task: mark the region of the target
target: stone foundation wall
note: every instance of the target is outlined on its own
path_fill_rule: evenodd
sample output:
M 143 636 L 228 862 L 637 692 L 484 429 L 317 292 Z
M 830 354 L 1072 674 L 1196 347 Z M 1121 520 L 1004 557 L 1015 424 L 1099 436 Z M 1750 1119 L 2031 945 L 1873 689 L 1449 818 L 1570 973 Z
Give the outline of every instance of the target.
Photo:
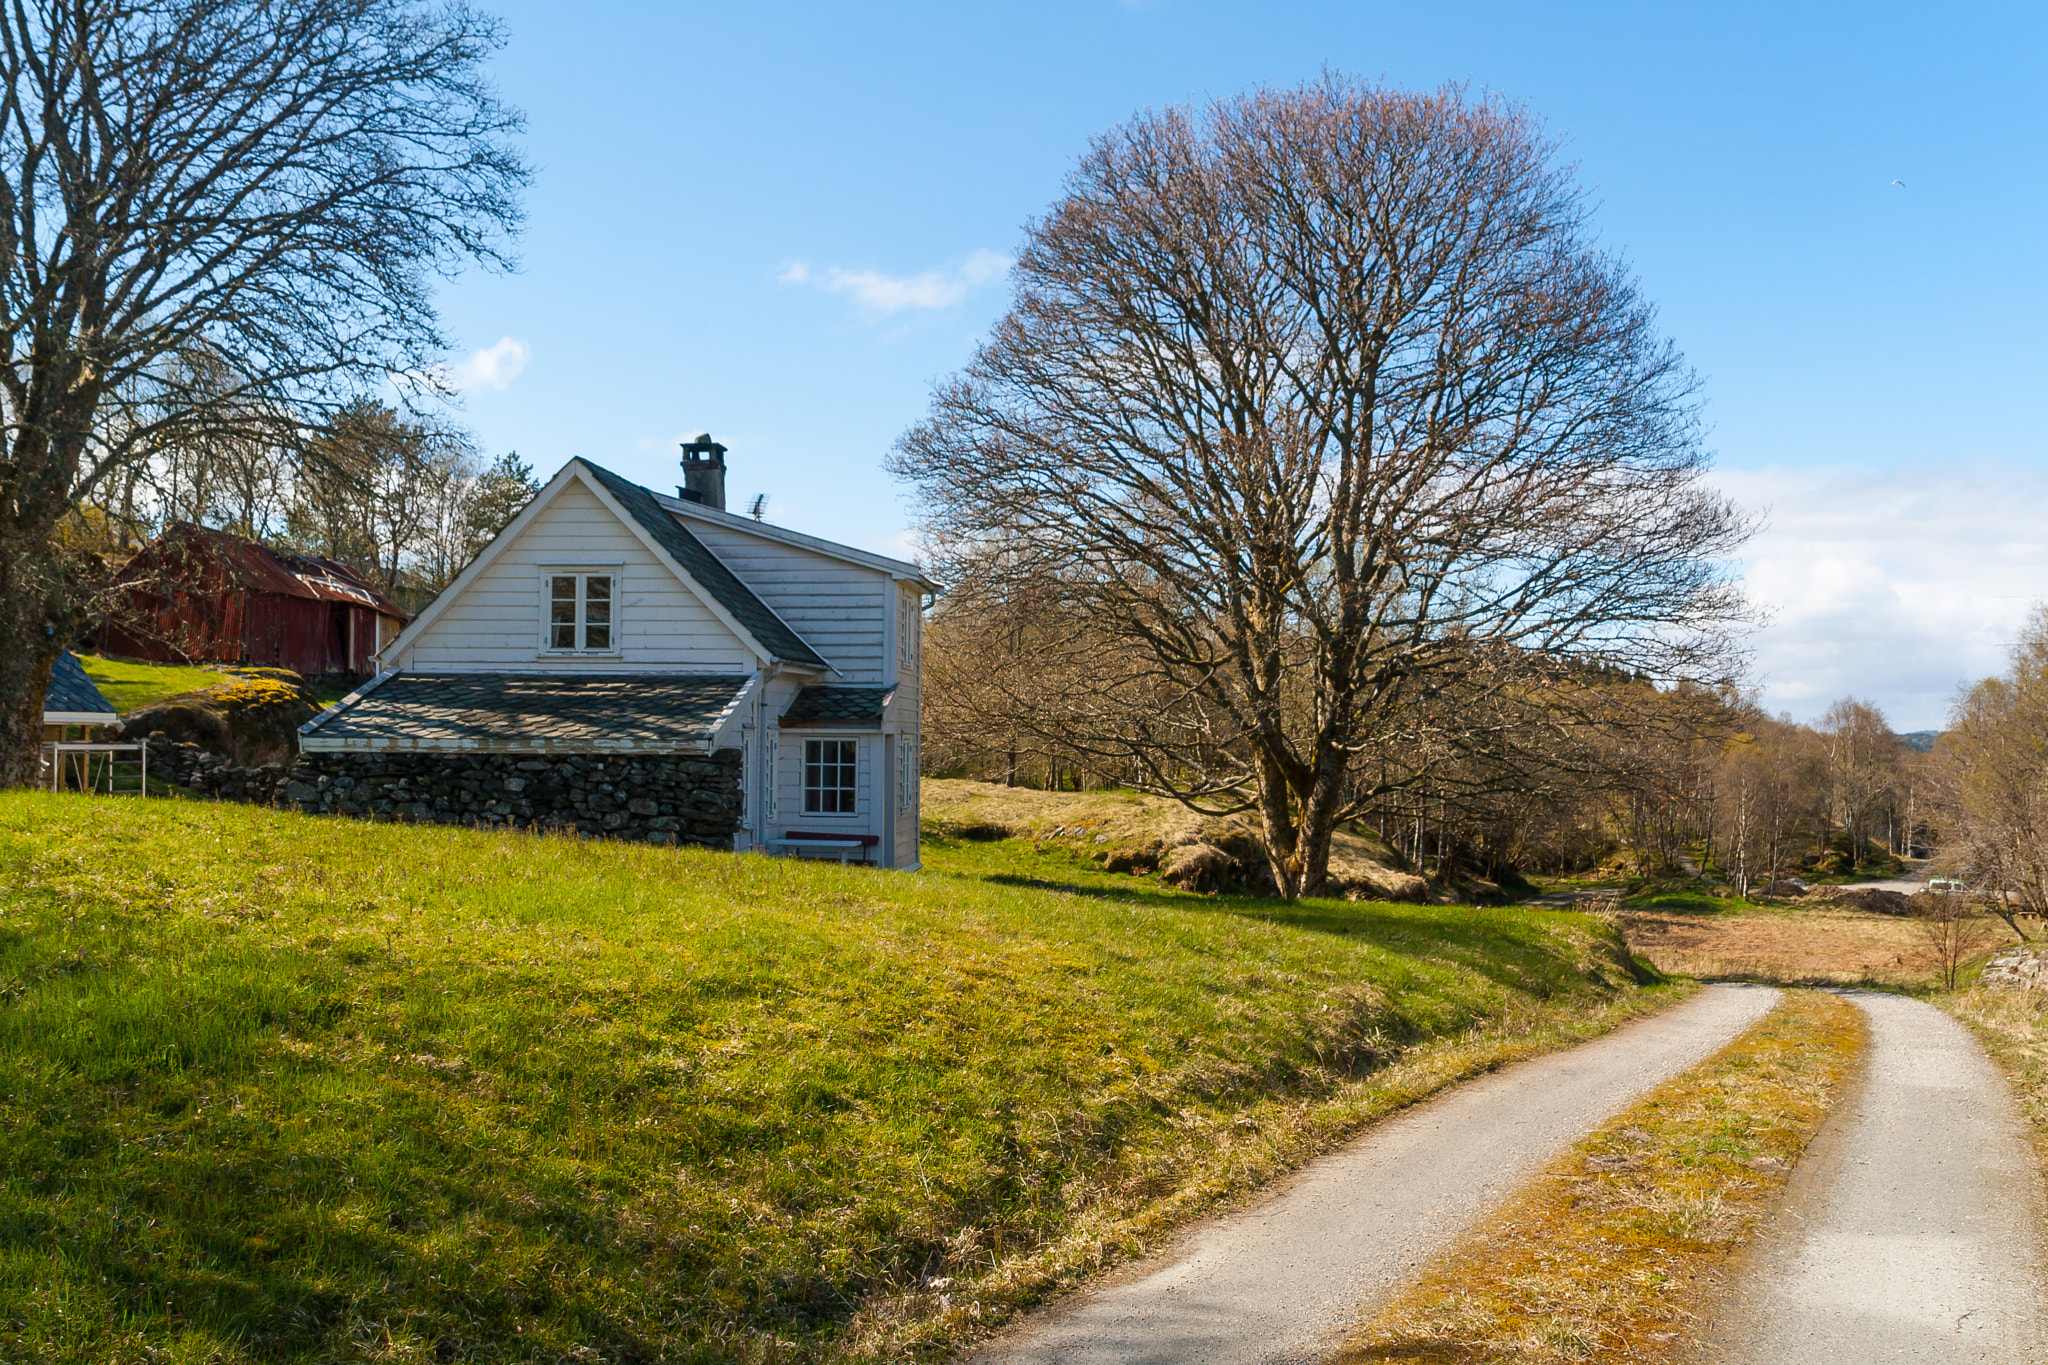
M 681 843 L 728 847 L 744 819 L 741 752 L 729 748 L 706 756 L 653 755 L 639 756 L 303 752 L 290 772 L 282 803 L 307 812 L 391 820 L 578 831 L 582 834 L 662 844 Z

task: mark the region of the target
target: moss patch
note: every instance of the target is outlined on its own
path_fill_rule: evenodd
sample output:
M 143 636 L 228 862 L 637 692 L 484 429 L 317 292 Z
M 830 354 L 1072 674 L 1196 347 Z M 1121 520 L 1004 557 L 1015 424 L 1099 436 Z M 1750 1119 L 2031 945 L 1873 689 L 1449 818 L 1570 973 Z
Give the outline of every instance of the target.
M 1346 1365 L 1398 1361 L 1421 1365 L 1470 1365 L 1475 1362 L 1607 1362 L 1671 1359 L 1690 1347 L 1686 1332 L 1724 1265 L 1765 1213 L 1832 1103 L 1862 1043 L 1861 1013 L 1830 995 L 1800 992 L 1712 1058 L 1672 1081 L 1574 1148 L 1367 1322 L 1339 1358 Z

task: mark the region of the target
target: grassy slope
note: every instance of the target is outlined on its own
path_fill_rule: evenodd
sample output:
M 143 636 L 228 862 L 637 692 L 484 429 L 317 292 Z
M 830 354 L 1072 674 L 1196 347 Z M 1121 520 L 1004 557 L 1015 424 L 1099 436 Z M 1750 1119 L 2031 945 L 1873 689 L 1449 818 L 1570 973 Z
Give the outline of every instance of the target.
M 81 654 L 80 661 L 84 670 L 118 714 L 123 715 L 138 708 L 175 695 L 211 686 L 223 680 L 223 674 L 217 669 L 115 660 Z
M 1109 876 L 1062 852 L 935 842 L 924 876 L 462 831 L 326 821 L 229 805 L 122 802 L 7 793 L 0 808 L 0 1358 L 100 1360 L 742 1360 L 915 1355 L 962 1339 L 1008 1306 L 1069 1280 L 1189 1210 L 1239 1189 L 1446 1079 L 1601 1028 L 1660 995 L 1629 990 L 1605 927 L 1576 915 L 1471 908 L 1199 900 Z
M 1006 830 L 1021 839 L 1048 841 L 1082 852 L 1144 848 L 1196 838 L 1245 851 L 1255 838 L 1256 816 L 1248 813 L 1222 819 L 1198 815 L 1179 802 L 1126 790 L 1079 792 L 1047 792 L 968 779 L 926 779 L 922 785 L 922 808 L 927 827 L 948 833 L 976 827 Z M 1409 900 L 1422 900 L 1427 889 L 1421 879 L 1397 868 L 1401 860 L 1363 828 L 1346 827 L 1332 833 L 1331 873 Z

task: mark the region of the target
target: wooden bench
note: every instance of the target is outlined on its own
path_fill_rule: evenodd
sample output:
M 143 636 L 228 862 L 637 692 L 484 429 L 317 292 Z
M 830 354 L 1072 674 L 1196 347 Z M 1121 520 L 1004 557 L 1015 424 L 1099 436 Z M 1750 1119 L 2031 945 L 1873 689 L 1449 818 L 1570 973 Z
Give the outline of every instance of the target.
M 868 862 L 868 850 L 879 845 L 879 835 L 832 834 L 788 831 L 783 837 L 765 840 L 767 846 L 782 856 L 796 856 L 835 857 L 842 865 L 857 858 L 864 863 Z

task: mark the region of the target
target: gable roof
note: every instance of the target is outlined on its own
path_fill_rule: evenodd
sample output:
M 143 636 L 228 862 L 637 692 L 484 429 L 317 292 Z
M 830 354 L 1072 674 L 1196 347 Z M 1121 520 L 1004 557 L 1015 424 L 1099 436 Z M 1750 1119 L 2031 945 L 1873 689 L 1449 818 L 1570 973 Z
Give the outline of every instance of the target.
M 663 506 L 652 491 L 612 472 L 579 457 L 574 461 L 588 469 L 619 504 L 695 581 L 716 598 L 721 606 L 779 660 L 825 669 L 832 667 Z
M 205 572 L 210 564 L 222 574 L 220 586 L 244 592 L 363 606 L 400 622 L 411 619 L 408 613 L 351 568 L 334 560 L 295 553 L 222 531 L 185 522 L 171 522 L 159 536 L 134 555 L 114 577 L 117 583 L 160 592 L 166 584 L 179 583 L 185 590 L 206 590 L 193 575 Z
M 652 495 L 664 510 L 725 528 L 884 572 L 896 578 L 915 583 L 927 593 L 940 593 L 944 588 L 931 580 L 919 565 L 833 542 L 729 512 L 656 492 Z
M 703 601 L 706 608 L 756 656 L 826 673 L 837 670 L 784 622 L 698 540 L 661 511 L 650 492 L 578 456 L 569 460 L 472 561 L 423 609 L 405 630 L 375 656 L 383 661 L 402 656 L 563 491 L 572 486 L 583 488 L 612 514 L 623 517 L 645 547 Z
M 78 658 L 68 650 L 60 654 L 53 667 L 44 705 L 44 724 L 112 724 L 118 719 L 111 705 L 84 671 Z

